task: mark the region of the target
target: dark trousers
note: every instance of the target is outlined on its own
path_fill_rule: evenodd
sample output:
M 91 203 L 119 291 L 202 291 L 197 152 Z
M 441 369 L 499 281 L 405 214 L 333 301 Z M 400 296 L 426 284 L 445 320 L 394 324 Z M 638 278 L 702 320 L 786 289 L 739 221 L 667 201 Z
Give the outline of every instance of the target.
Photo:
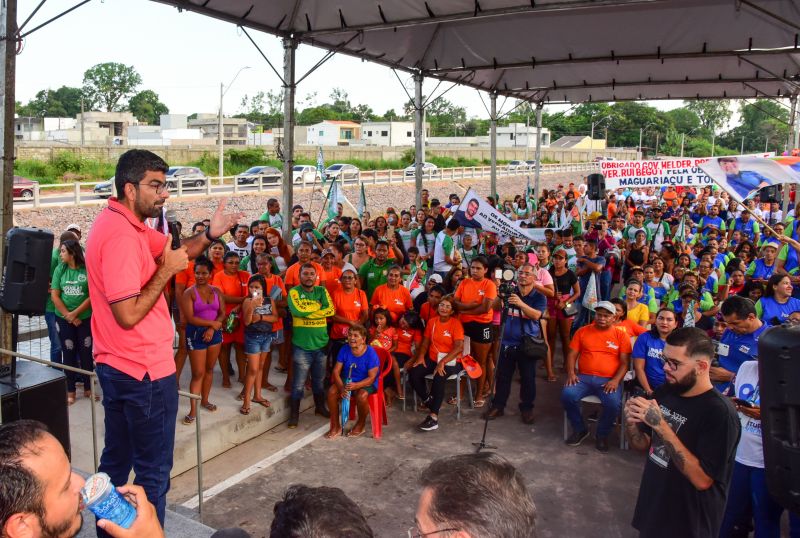
M 521 379 L 519 411 L 533 411 L 536 394 L 535 382 L 537 358 L 524 355 L 520 347 L 512 346 L 501 346 L 500 354 L 495 374 L 496 378 L 495 395 L 491 407 L 503 410 L 507 403 L 510 393 L 513 376 L 515 369 L 519 369 Z
M 93 371 L 91 324 L 91 317 L 81 321 L 80 325 L 76 326 L 57 316 L 56 321 L 56 327 L 63 357 L 63 361 L 65 365 Z M 83 383 L 85 391 L 90 390 L 90 385 L 88 376 L 69 371 L 65 371 L 68 392 L 76 392 L 75 382 Z
M 459 362 L 454 366 L 445 366 L 445 376 L 434 375 L 429 394 L 427 386 L 426 376 L 433 373 L 436 367 L 436 363 L 427 358 L 424 363 L 413 368 L 409 372 L 409 380 L 418 397 L 426 404 L 431 413 L 438 415 L 444 396 L 446 380 L 451 375 L 458 373 L 462 368 Z
M 107 473 L 115 486 L 126 484 L 132 468 L 135 473 L 134 484 L 140 485 L 145 491 L 148 499 L 156 508 L 159 521 L 164 525 L 166 495 L 170 487 L 170 473 L 173 463 L 174 440 L 178 405 L 177 381 L 175 374 L 153 381 L 147 375 L 140 381 L 112 367 L 101 363 L 95 368 L 103 393 L 103 403 L 105 414 L 105 445 L 98 470 Z M 98 527 L 97 534 L 100 538 L 109 536 Z

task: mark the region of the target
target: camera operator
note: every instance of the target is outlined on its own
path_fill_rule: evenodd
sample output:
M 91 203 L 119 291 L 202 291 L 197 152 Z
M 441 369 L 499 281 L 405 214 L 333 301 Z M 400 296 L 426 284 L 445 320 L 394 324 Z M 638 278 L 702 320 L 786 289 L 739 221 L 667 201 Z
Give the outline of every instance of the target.
M 533 411 L 536 392 L 535 384 L 536 360 L 545 358 L 547 353 L 543 330 L 539 321 L 546 308 L 546 297 L 536 289 L 537 279 L 535 267 L 529 263 L 524 263 L 517 272 L 518 287 L 514 289 L 505 297 L 503 306 L 506 316 L 496 374 L 496 392 L 485 418 L 492 419 L 502 416 L 508 399 L 515 368 L 519 368 L 521 380 L 519 406 L 523 423 L 532 424 L 534 420 Z M 532 344 L 532 350 L 526 349 L 528 343 Z M 524 351 L 534 351 L 530 355 Z M 501 294 L 505 287 L 501 285 Z

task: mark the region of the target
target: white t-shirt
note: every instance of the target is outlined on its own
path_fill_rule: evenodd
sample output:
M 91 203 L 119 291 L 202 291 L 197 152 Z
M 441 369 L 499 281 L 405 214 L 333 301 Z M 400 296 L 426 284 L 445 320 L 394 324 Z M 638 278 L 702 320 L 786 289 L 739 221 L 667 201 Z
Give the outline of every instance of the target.
M 235 240 L 227 243 L 228 249 L 239 254 L 240 258 L 244 258 L 244 257 L 249 255 L 252 247 L 252 243 L 247 243 L 244 247 L 240 247 L 236 245 Z
M 449 272 L 453 266 L 445 261 L 445 255 L 453 257 L 455 246 L 452 236 L 449 235 L 443 230 L 436 235 L 434 250 L 434 271 L 439 272 Z
M 761 428 L 761 421 L 739 413 L 742 431 L 735 458 L 737 462 L 751 467 L 764 468 L 764 459 Z M 743 362 L 737 373 L 733 384 L 735 397 L 755 403 L 760 406 L 758 362 L 753 360 Z

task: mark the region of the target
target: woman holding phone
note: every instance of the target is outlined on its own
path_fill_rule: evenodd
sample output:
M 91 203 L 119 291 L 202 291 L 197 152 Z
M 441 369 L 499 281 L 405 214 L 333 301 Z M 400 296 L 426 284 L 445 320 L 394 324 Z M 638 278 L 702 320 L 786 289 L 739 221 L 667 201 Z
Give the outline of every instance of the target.
M 266 280 L 262 274 L 253 274 L 248 281 L 248 297 L 242 302 L 242 318 L 245 326 L 244 331 L 244 351 L 248 362 L 244 388 L 241 395 L 243 402 L 240 413 L 244 415 L 249 415 L 251 401 L 270 408 L 270 402 L 261 395 L 263 370 L 265 362 L 270 353 L 275 334 L 273 330 L 273 324 L 279 320 L 276 310 L 275 302 L 268 294 Z M 253 395 L 251 400 L 251 390 Z

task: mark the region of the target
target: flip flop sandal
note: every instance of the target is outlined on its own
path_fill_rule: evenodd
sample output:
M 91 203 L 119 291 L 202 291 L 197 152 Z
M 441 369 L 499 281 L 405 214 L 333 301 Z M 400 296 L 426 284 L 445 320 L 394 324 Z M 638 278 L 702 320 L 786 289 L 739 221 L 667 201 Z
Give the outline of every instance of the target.
M 254 403 L 261 405 L 266 408 L 272 407 L 271 406 L 271 402 L 270 404 L 269 400 L 263 399 L 257 400 L 253 399 L 255 400 L 251 400 L 253 404 Z
M 355 432 L 355 433 L 351 430 L 352 431 L 348 432 L 346 436 L 350 438 L 356 438 L 361 436 L 365 433 L 365 429 L 359 432 Z
M 250 413 L 250 408 L 241 407 L 239 411 L 241 415 L 249 415 Z
M 448 405 L 452 405 L 454 406 L 458 404 L 458 400 L 455 396 L 451 396 L 453 397 L 448 398 L 447 403 Z
M 197 418 L 190 415 L 186 415 L 183 420 L 182 423 L 185 425 L 190 425 L 194 423 L 196 419 Z
M 240 393 L 234 398 L 238 401 L 243 401 L 244 397 L 243 393 Z
M 477 408 L 482 408 L 485 404 L 485 400 L 481 399 L 478 399 L 473 402 L 474 407 Z
M 217 407 L 215 404 L 207 403 L 205 404 L 201 404 L 201 406 L 210 412 L 214 412 L 217 411 Z
M 272 385 L 268 385 L 265 387 L 267 391 L 273 392 L 277 392 L 278 390 L 278 388 L 276 386 Z

